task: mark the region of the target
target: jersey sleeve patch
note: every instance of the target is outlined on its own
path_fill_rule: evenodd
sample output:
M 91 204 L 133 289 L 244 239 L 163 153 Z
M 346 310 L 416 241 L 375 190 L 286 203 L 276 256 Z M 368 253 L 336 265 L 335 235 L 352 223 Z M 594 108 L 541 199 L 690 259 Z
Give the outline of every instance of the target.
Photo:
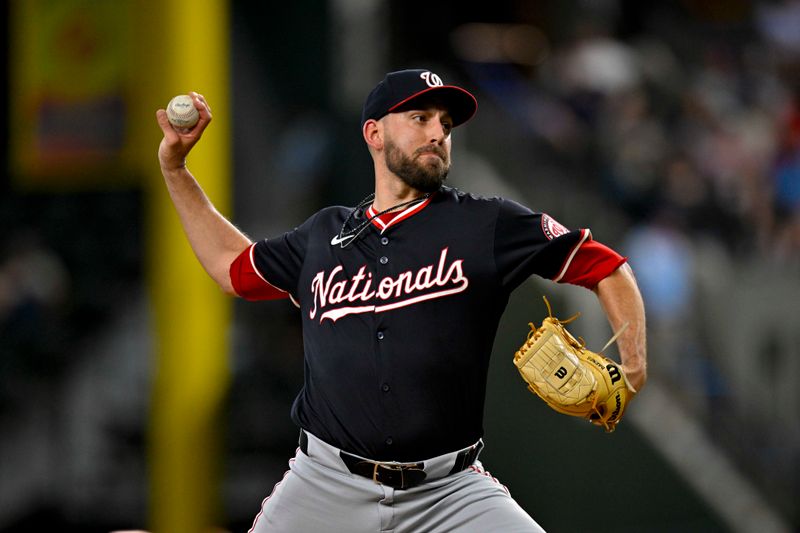
M 253 251 L 256 244 L 252 244 L 239 255 L 231 264 L 229 272 L 233 288 L 238 295 L 243 298 L 250 301 L 282 299 L 290 296 L 288 292 L 276 287 L 267 281 L 256 268 L 253 258 Z
M 569 230 L 550 216 L 539 212 L 534 212 L 528 208 L 510 200 L 500 199 L 494 233 L 494 249 L 495 263 L 501 285 L 511 291 L 533 274 L 551 280 L 563 277 L 571 260 L 589 230 Z
M 582 240 L 577 248 L 562 268 L 560 276 L 555 281 L 577 285 L 590 289 L 594 288 L 602 280 L 618 269 L 618 268 L 628 260 L 612 249 L 598 242 L 591 239 L 591 235 L 588 230 L 584 230 L 588 234 L 586 239 Z
M 565 235 L 570 232 L 566 227 L 548 215 L 543 213 L 541 219 L 542 231 L 548 240 L 552 240 L 563 235 Z

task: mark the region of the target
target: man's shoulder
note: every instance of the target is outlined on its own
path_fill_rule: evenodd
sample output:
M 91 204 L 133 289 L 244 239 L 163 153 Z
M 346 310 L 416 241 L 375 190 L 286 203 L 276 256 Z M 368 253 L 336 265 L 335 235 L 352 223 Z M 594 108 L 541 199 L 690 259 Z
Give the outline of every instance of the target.
M 320 218 L 339 218 L 343 216 L 347 216 L 353 209 L 352 207 L 348 207 L 339 205 L 331 205 L 322 208 L 313 215 L 314 216 Z
M 294 228 L 293 232 L 309 233 L 318 231 L 329 232 L 331 227 L 339 228 L 352 209 L 342 206 L 328 206 L 320 209 L 312 214 L 302 223 L 298 226 Z
M 497 207 L 505 201 L 502 197 L 496 196 L 483 196 L 470 192 L 461 190 L 454 187 L 444 186 L 439 192 L 439 196 L 446 202 L 454 203 L 472 207 Z
M 443 187 L 440 193 L 442 204 L 449 205 L 458 210 L 472 214 L 493 217 L 499 220 L 503 220 L 511 218 L 528 217 L 537 213 L 529 207 L 514 200 L 501 196 L 484 196 L 449 187 Z

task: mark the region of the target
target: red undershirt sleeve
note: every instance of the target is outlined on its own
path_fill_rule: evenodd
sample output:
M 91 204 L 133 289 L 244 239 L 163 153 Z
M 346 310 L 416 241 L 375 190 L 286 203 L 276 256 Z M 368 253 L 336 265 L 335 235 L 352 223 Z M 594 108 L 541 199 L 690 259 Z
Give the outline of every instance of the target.
M 568 283 L 592 289 L 602 280 L 618 269 L 618 268 L 628 260 L 612 249 L 590 238 L 582 243 L 568 265 L 564 274 L 558 281 L 564 283 Z
M 229 272 L 233 288 L 238 295 L 244 299 L 252 301 L 281 299 L 289 297 L 289 293 L 269 283 L 256 268 L 253 258 L 253 250 L 256 244 L 252 244 L 239 255 L 231 264 Z

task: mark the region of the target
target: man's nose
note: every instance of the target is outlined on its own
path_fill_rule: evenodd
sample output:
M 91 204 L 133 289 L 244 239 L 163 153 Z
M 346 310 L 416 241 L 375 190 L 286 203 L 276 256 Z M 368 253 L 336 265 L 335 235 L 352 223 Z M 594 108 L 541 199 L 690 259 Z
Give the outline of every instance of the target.
M 442 144 L 446 136 L 446 131 L 444 125 L 437 121 L 430 121 L 428 129 L 428 135 L 431 143 Z

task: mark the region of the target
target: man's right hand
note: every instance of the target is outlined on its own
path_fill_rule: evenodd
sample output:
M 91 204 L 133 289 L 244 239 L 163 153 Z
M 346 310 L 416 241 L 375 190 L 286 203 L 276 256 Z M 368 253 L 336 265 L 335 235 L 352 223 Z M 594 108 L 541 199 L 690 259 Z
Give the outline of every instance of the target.
M 162 172 L 166 173 L 185 168 L 187 155 L 199 140 L 212 118 L 211 111 L 203 96 L 195 92 L 190 92 L 189 95 L 199 113 L 200 117 L 196 125 L 188 130 L 173 127 L 169 121 L 165 109 L 157 110 L 156 115 L 158 123 L 164 135 L 159 147 L 158 156 Z

